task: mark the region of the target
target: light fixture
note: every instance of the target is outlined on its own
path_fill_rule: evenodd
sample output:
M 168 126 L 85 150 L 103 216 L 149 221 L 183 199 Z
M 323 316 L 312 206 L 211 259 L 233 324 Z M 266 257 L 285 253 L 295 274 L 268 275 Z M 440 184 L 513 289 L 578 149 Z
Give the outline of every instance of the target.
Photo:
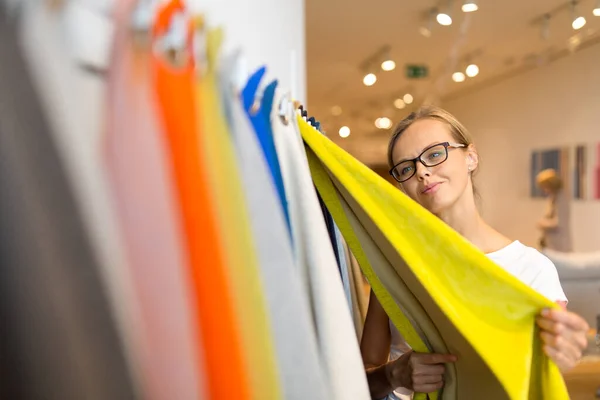
M 382 70 L 387 71 L 391 71 L 395 69 L 396 65 L 396 64 L 393 60 L 389 59 L 384 61 L 383 61 L 381 65 Z
M 453 81 L 458 83 L 466 81 L 465 80 L 465 74 L 459 71 L 460 72 L 457 72 L 453 73 L 452 77 Z
M 432 31 L 437 12 L 435 8 L 430 11 L 428 16 L 426 25 L 420 27 L 419 29 L 419 33 L 423 36 L 427 38 L 431 37 L 432 33 Z
M 550 14 L 546 14 L 543 16 L 542 25 L 541 36 L 543 40 L 548 40 L 550 36 L 550 25 L 549 27 L 550 21 Z
M 475 64 L 471 64 L 467 66 L 466 71 L 465 71 L 467 76 L 472 78 L 473 77 L 477 76 L 479 72 L 479 67 Z
M 336 105 L 331 108 L 331 114 L 334 116 L 340 116 L 342 113 L 342 108 L 340 106 Z
M 586 22 L 585 18 L 578 13 L 577 8 L 577 2 L 573 1 L 571 4 L 572 15 L 573 17 L 572 27 L 574 30 L 578 30 L 585 26 Z
M 593 10 L 593 15 L 596 16 L 600 16 L 600 0 L 597 0 L 595 7 Z
M 473 12 L 478 10 L 478 6 L 476 0 L 465 0 L 462 6 L 462 11 L 466 13 Z
M 339 130 L 339 136 L 343 138 L 347 138 L 350 134 L 351 133 L 350 128 L 346 126 L 342 126 Z
M 372 86 L 377 80 L 377 79 L 376 75 L 372 73 L 369 73 L 363 77 L 363 83 L 367 86 Z
M 394 101 L 394 107 L 398 109 L 404 109 L 406 106 L 406 104 L 403 99 L 399 98 Z
M 446 26 L 448 26 L 452 24 L 452 19 L 450 15 L 452 7 L 452 0 L 448 0 L 447 5 L 445 11 L 439 11 L 436 17 L 437 22 L 441 25 Z
M 448 26 L 452 24 L 452 19 L 449 14 L 443 13 L 442 12 L 437 14 L 436 19 L 439 24 L 443 26 Z
M 385 117 L 380 117 L 382 118 L 377 118 L 377 120 L 375 122 L 375 126 L 380 129 L 390 129 L 392 125 L 392 121 L 389 118 Z
M 410 105 L 413 101 L 414 99 L 412 95 L 408 93 L 403 96 L 403 100 L 405 104 Z

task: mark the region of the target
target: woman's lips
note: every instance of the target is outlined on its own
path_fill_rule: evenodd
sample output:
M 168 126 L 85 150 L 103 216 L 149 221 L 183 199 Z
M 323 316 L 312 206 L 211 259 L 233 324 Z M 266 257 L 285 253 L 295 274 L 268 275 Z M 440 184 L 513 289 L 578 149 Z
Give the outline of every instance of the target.
M 423 194 L 427 194 L 428 195 L 436 193 L 438 191 L 441 184 L 442 183 L 438 182 L 436 183 L 432 183 L 424 187 L 421 193 Z

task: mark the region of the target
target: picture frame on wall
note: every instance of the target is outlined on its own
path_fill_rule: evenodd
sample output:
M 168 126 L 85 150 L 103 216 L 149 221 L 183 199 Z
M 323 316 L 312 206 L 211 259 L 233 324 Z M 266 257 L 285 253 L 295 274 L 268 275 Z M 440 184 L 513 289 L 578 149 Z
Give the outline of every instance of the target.
M 546 169 L 554 169 L 561 178 L 563 182 L 563 190 L 570 191 L 569 155 L 569 148 L 565 147 L 561 148 L 554 148 L 542 150 L 535 150 L 531 152 L 530 177 L 530 195 L 534 198 L 541 198 L 546 197 L 544 193 L 538 186 L 536 180 L 538 173 Z

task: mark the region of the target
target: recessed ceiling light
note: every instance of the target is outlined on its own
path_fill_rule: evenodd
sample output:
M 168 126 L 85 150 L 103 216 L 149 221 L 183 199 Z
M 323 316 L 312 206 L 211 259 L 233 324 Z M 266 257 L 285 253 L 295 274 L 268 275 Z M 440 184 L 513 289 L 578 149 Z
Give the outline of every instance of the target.
M 478 75 L 479 71 L 479 67 L 475 64 L 471 64 L 467 66 L 466 71 L 466 75 L 469 77 L 474 77 Z
M 452 19 L 449 14 L 443 13 L 438 13 L 436 17 L 437 22 L 441 25 L 446 26 L 448 26 L 452 24 Z
M 478 10 L 478 6 L 475 0 L 465 0 L 462 6 L 462 11 L 466 13 L 473 12 Z
M 454 72 L 452 76 L 453 81 L 458 83 L 466 81 L 465 80 L 465 74 L 461 72 Z
M 386 60 L 382 62 L 381 66 L 382 70 L 387 71 L 391 71 L 395 69 L 396 65 L 396 63 L 392 60 Z
M 385 117 L 380 117 L 382 118 L 377 118 L 377 120 L 375 122 L 375 126 L 380 129 L 387 129 L 391 128 L 392 124 L 392 122 L 389 118 Z
M 347 138 L 350 134 L 351 133 L 350 128 L 346 126 L 342 126 L 339 130 L 339 133 L 340 137 L 345 138 Z
M 403 101 L 408 105 L 412 104 L 412 103 L 414 100 L 413 96 L 410 94 L 408 93 L 403 96 Z
M 363 79 L 363 83 L 367 86 L 372 86 L 377 80 L 376 74 L 370 73 L 366 75 L 365 75 Z
M 406 106 L 406 104 L 403 99 L 399 98 L 394 101 L 394 107 L 398 109 L 404 109 Z
M 336 105 L 331 108 L 331 114 L 334 116 L 340 116 L 342 113 L 342 108 L 340 106 Z

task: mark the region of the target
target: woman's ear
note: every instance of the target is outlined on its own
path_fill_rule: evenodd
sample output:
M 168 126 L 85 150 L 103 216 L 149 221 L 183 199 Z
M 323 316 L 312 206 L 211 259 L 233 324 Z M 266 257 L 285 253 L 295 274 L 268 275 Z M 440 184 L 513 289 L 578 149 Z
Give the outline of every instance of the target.
M 479 161 L 477 150 L 473 144 L 470 144 L 467 148 L 466 152 L 467 152 L 466 158 L 467 162 L 468 171 L 471 172 L 475 171 L 478 167 Z

